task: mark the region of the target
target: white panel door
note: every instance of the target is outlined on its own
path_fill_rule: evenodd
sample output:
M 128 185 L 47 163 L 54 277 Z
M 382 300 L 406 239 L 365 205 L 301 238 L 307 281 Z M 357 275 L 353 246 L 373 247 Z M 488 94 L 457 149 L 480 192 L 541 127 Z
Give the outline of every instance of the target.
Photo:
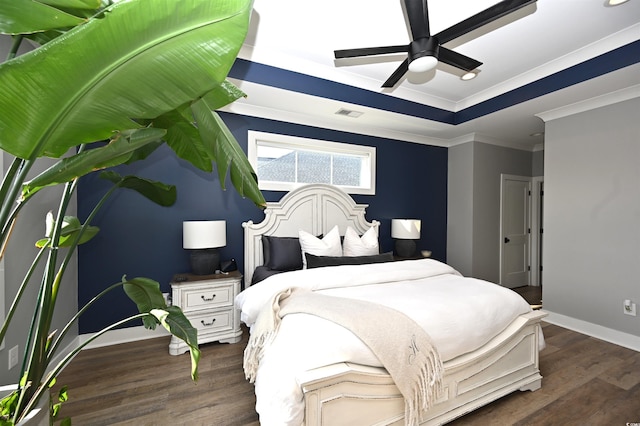
M 511 175 L 501 175 L 501 220 L 500 263 L 500 284 L 510 288 L 529 285 L 530 281 L 530 198 L 531 178 Z

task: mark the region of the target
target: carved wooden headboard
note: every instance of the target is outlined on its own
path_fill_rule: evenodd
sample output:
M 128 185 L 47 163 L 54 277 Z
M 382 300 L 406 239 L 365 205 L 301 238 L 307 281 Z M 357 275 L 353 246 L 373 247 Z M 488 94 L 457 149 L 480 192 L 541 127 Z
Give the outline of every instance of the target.
M 251 221 L 243 222 L 244 234 L 244 281 L 247 285 L 251 284 L 254 269 L 263 264 L 263 257 L 261 235 L 288 237 L 297 237 L 300 229 L 315 235 L 325 235 L 337 224 L 341 235 L 345 233 L 347 226 L 351 226 L 357 233 L 362 234 L 374 226 L 378 232 L 380 222 L 375 220 L 369 223 L 365 218 L 366 204 L 358 204 L 344 191 L 334 186 L 323 184 L 313 184 L 303 186 L 288 193 L 278 202 L 269 202 L 264 212 L 265 216 L 263 221 L 255 224 Z

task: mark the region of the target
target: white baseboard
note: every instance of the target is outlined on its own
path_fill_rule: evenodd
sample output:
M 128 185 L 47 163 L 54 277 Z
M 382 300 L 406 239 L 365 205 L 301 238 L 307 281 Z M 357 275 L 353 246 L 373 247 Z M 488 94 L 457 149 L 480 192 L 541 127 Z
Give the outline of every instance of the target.
M 621 346 L 640 352 L 640 336 L 633 335 L 581 320 L 544 310 L 550 314 L 543 321 L 566 328 L 589 336 L 615 344 Z
M 84 349 L 89 349 L 142 340 L 161 337 L 170 336 L 170 334 L 164 327 L 159 326 L 154 330 L 147 329 L 143 326 L 136 326 L 138 327 L 133 327 L 111 330 L 105 333 L 87 345 Z M 83 334 L 78 337 L 81 344 L 92 338 L 93 334 Z

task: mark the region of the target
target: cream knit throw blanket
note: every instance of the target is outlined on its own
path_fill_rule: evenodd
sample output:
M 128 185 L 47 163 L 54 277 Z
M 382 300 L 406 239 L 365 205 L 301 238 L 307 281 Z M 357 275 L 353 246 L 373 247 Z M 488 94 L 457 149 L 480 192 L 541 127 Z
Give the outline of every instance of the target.
M 311 314 L 334 322 L 350 330 L 368 346 L 387 370 L 405 399 L 405 425 L 417 425 L 425 413 L 434 403 L 442 388 L 443 365 L 438 352 L 427 333 L 411 319 L 397 310 L 371 302 L 325 295 L 298 288 L 290 288 L 274 296 L 271 303 L 271 309 L 263 309 L 252 328 L 250 339 L 244 353 L 244 369 L 246 378 L 253 384 L 258 366 L 264 352 L 277 333 L 281 321 L 284 316 L 291 313 L 302 313 Z

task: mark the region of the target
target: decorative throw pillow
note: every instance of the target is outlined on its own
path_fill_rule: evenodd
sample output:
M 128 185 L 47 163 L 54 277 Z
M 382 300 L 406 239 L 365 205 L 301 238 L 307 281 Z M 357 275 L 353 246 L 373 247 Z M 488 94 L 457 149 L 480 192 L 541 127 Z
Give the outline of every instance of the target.
M 306 252 L 318 256 L 342 256 L 342 249 L 338 227 L 334 225 L 334 228 L 330 231 L 321 239 L 301 230 L 299 232 L 299 241 L 301 248 L 301 252 L 303 263 L 303 269 L 306 268 L 306 261 L 304 255 Z
M 262 235 L 264 266 L 272 270 L 286 271 L 302 269 L 303 264 L 300 244 L 298 238 L 294 237 L 281 237 Z
M 375 228 L 373 227 L 366 231 L 364 235 L 361 238 L 354 229 L 350 227 L 347 227 L 344 238 L 343 247 L 343 256 L 366 256 L 379 254 L 379 246 L 377 233 Z
M 387 252 L 387 253 L 365 256 L 344 256 L 340 257 L 324 256 L 317 256 L 307 253 L 305 253 L 306 264 L 308 269 L 320 267 L 347 265 L 359 265 L 366 264 L 390 262 L 394 261 L 393 252 Z
M 273 275 L 285 272 L 287 271 L 276 270 L 272 270 L 263 265 L 264 266 L 258 266 L 254 271 L 252 276 L 251 285 L 256 284 Z

